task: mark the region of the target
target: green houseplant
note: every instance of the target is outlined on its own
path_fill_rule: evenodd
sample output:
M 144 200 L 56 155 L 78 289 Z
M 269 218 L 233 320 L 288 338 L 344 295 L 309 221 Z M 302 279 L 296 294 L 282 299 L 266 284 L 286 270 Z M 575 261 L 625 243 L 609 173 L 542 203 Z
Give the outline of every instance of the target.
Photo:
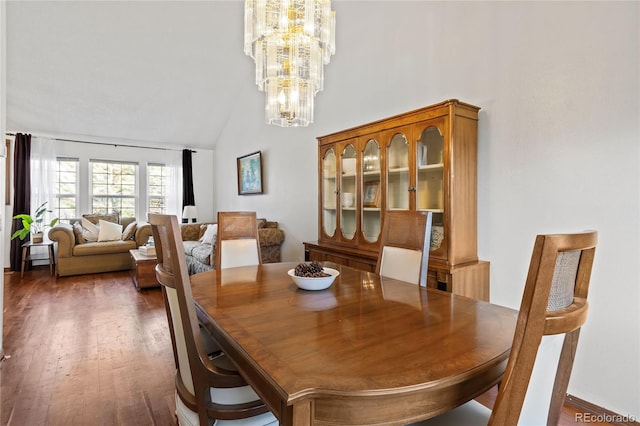
M 45 214 L 53 211 L 46 208 L 47 201 L 45 201 L 37 208 L 34 216 L 27 214 L 20 214 L 13 216 L 13 219 L 20 219 L 22 222 L 22 228 L 14 232 L 11 237 L 12 240 L 18 237 L 23 241 L 29 233 L 33 233 L 33 237 L 32 241 L 35 243 L 41 243 L 43 240 L 43 236 L 44 228 L 48 226 L 53 227 L 58 222 L 58 218 L 52 219 L 49 223 L 45 223 Z

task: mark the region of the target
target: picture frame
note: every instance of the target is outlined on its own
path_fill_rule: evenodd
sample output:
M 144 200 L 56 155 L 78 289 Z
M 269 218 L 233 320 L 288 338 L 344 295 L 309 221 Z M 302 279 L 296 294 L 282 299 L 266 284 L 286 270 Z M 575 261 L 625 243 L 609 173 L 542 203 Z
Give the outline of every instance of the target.
M 263 184 L 262 161 L 261 151 L 257 151 L 237 158 L 237 171 L 238 193 L 240 195 L 260 194 L 263 193 Z
M 370 181 L 364 183 L 363 198 L 363 207 L 379 207 L 380 189 L 380 181 Z

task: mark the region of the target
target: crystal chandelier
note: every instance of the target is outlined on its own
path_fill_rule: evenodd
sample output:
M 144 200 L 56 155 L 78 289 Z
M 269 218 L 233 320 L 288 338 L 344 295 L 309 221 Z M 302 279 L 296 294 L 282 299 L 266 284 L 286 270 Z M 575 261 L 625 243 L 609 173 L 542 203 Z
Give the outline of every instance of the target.
M 335 53 L 335 12 L 331 10 L 331 0 L 245 0 L 245 31 L 244 52 L 254 59 L 256 67 L 256 83 L 259 89 L 266 93 L 265 119 L 267 124 L 275 124 L 283 127 L 298 126 L 306 126 L 313 122 L 314 98 L 315 94 L 323 89 L 324 77 L 323 73 L 324 65 L 329 63 L 331 55 Z

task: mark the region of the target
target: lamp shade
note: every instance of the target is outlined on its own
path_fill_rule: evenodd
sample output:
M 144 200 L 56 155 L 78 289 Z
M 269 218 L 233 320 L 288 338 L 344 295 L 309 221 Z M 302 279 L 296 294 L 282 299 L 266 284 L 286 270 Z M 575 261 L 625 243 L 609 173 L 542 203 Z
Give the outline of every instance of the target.
M 186 205 L 183 210 L 182 217 L 182 218 L 187 219 L 193 219 L 197 217 L 197 210 L 196 206 L 192 205 Z

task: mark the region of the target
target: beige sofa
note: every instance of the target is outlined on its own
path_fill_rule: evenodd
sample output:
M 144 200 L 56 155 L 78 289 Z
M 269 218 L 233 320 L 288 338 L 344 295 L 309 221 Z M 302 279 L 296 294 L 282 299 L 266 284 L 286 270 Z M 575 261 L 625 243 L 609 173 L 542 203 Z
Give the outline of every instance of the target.
M 97 242 L 83 242 L 74 232 L 73 225 L 77 220 L 70 220 L 70 224 L 61 223 L 50 229 L 48 235 L 50 240 L 56 243 L 56 271 L 58 276 L 65 276 L 125 270 L 131 269 L 131 257 L 129 251 L 145 244 L 152 233 L 150 224 L 143 222 L 137 223 L 134 218 L 121 218 L 117 221 L 122 225 L 124 230 L 131 224 L 135 222 L 131 236 L 124 240 Z

